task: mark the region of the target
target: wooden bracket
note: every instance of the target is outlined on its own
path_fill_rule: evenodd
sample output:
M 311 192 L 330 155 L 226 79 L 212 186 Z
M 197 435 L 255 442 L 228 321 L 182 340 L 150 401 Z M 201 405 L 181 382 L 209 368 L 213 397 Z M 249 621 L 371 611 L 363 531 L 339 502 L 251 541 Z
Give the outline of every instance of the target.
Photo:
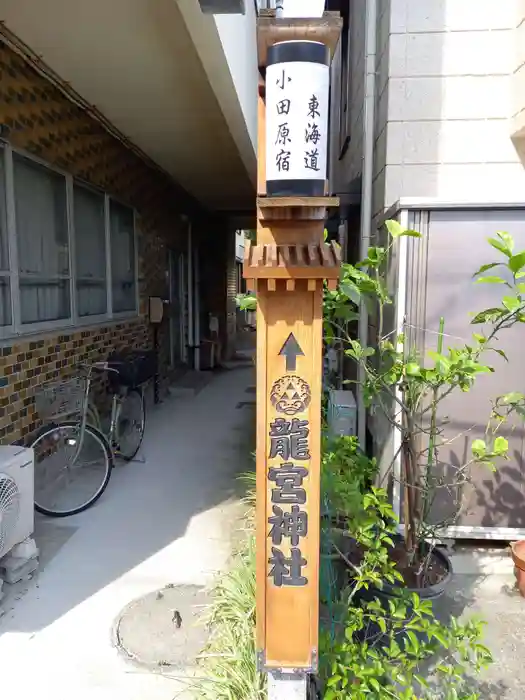
M 257 214 L 259 219 L 266 221 L 287 221 L 291 220 L 302 221 L 310 221 L 325 220 L 328 208 L 337 208 L 339 205 L 339 197 L 271 197 L 259 196 L 257 199 Z
M 336 243 L 278 245 L 274 244 L 252 244 L 248 241 L 245 247 L 244 260 L 244 277 L 255 280 L 272 280 L 271 288 L 275 288 L 275 280 L 296 280 L 300 279 L 313 280 L 328 280 L 329 289 L 336 287 L 340 276 L 341 254 L 340 246 Z M 287 291 L 293 291 L 292 285 L 287 285 Z
M 325 12 L 321 18 L 275 18 L 275 11 L 261 13 L 257 21 L 258 35 L 258 59 L 259 67 L 266 67 L 268 47 L 281 41 L 301 40 L 322 42 L 328 47 L 333 58 L 339 39 L 343 24 L 343 20 L 339 12 Z

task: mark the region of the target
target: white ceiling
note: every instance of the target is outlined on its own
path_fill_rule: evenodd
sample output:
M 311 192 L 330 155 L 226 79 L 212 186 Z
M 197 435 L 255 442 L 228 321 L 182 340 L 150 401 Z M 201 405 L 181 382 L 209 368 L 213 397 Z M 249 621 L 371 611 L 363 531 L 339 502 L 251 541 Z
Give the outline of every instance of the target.
M 0 0 L 0 16 L 8 28 L 40 55 L 44 61 L 85 99 L 96 106 L 120 131 L 167 171 L 188 191 L 209 208 L 224 210 L 251 209 L 254 197 L 250 160 L 242 157 L 234 139 L 175 0 L 86 0 L 82 2 L 66 0 Z

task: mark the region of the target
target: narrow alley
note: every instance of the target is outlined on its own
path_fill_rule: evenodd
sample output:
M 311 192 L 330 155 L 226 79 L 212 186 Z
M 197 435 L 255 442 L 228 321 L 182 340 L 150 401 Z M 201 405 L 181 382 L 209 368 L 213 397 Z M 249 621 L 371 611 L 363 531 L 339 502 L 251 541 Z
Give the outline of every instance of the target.
M 236 480 L 237 474 L 250 469 L 253 431 L 253 399 L 248 390 L 254 382 L 251 368 L 244 366 L 218 374 L 198 395 L 172 397 L 150 411 L 141 455 L 145 460 L 117 466 L 107 490 L 97 505 L 82 514 L 62 520 L 38 519 L 36 537 L 41 553 L 40 574 L 20 590 L 12 591 L 3 602 L 5 613 L 0 620 L 0 657 L 2 661 L 2 693 L 14 698 L 38 697 L 44 700 L 171 700 L 189 686 L 179 672 L 160 664 L 155 672 L 131 663 L 116 647 L 114 630 L 119 615 L 132 601 L 168 586 L 207 584 L 227 562 L 233 531 L 242 512 L 242 487 Z M 147 650 L 155 629 L 146 625 L 135 634 Z

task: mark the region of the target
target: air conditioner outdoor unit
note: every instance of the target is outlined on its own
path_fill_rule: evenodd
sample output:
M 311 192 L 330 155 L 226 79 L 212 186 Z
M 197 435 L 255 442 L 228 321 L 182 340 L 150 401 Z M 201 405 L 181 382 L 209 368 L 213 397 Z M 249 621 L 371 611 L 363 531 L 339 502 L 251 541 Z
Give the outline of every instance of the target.
M 34 450 L 18 446 L 10 445 L 8 446 L 0 446 L 0 558 L 7 554 L 14 546 L 22 542 L 34 532 Z

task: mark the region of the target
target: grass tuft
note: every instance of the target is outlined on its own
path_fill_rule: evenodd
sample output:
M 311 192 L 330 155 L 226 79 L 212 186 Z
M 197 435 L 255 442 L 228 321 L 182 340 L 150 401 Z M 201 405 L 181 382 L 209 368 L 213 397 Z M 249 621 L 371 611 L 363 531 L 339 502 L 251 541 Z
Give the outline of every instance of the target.
M 243 480 L 248 487 L 249 495 L 246 500 L 251 507 L 247 517 L 245 536 L 233 557 L 229 570 L 219 575 L 212 589 L 212 602 L 205 611 L 203 621 L 211 630 L 210 639 L 199 660 L 199 677 L 194 686 L 196 697 L 207 700 L 266 700 L 266 677 L 256 671 L 255 624 L 256 578 L 255 557 L 255 540 L 253 531 L 254 475 L 243 475 Z

